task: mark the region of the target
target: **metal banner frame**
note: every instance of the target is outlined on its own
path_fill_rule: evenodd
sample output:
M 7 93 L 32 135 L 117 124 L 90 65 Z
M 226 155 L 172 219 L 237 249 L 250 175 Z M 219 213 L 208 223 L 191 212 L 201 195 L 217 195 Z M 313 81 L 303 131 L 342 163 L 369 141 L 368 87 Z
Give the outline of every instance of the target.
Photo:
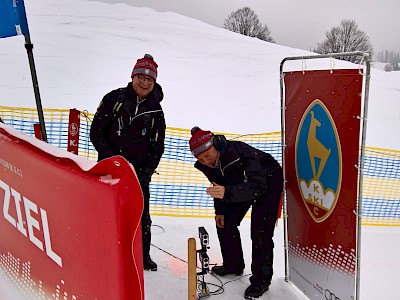
M 284 223 L 284 240 L 285 262 L 285 281 L 289 282 L 289 270 L 288 266 L 289 252 L 288 240 L 287 209 L 287 196 L 285 166 L 285 149 L 286 145 L 285 132 L 285 112 L 286 108 L 285 106 L 284 83 L 285 85 L 283 71 L 285 62 L 299 60 L 304 61 L 308 60 L 328 58 L 332 59 L 342 57 L 351 57 L 356 56 L 361 57 L 359 71 L 363 78 L 364 83 L 363 88 L 364 102 L 361 98 L 362 112 L 362 116 L 358 117 L 361 123 L 361 146 L 360 157 L 358 165 L 358 188 L 356 210 L 356 257 L 355 280 L 355 300 L 360 299 L 360 265 L 361 243 L 361 228 L 362 206 L 362 196 L 363 176 L 365 149 L 365 145 L 367 124 L 367 120 L 370 74 L 370 63 L 371 59 L 368 53 L 361 52 L 352 52 L 334 53 L 323 55 L 316 55 L 292 57 L 287 57 L 283 59 L 280 65 L 280 85 L 281 107 L 281 135 L 282 157 L 282 162 L 284 169 L 284 180 L 285 180 L 283 213 Z M 329 69 L 333 71 L 332 64 Z M 361 66 L 365 71 L 362 73 Z

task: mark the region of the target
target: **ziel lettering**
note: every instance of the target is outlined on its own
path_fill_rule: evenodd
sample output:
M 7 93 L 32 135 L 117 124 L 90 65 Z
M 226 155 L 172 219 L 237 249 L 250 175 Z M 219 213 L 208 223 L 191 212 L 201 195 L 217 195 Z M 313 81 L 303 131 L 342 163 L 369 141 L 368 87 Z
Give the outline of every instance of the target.
M 4 190 L 4 195 L 3 214 L 4 218 L 22 234 L 26 237 L 36 246 L 41 250 L 46 252 L 49 257 L 61 267 L 62 267 L 62 260 L 60 256 L 55 253 L 52 249 L 49 226 L 47 216 L 47 212 L 41 207 L 38 211 L 38 207 L 34 202 L 23 196 L 21 197 L 20 193 L 15 190 L 2 181 L 0 179 L 0 188 Z M 39 231 L 43 231 L 44 246 L 42 241 L 34 234 L 34 228 Z M 14 206 L 16 213 L 17 220 L 9 213 L 12 206 Z M 31 212 L 35 213 L 40 218 L 35 219 Z M 25 216 L 26 227 L 23 221 Z M 14 198 L 14 203 L 10 200 Z

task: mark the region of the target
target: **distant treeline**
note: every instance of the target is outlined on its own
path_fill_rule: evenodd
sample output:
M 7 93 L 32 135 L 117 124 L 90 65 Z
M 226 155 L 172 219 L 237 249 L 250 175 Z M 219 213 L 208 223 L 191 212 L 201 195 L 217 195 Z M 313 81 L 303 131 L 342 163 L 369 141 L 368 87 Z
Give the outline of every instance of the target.
M 375 56 L 376 58 L 376 62 L 387 63 L 385 67 L 385 71 L 399 71 L 400 69 L 399 65 L 400 63 L 400 52 L 386 50 L 384 51 L 378 52 Z

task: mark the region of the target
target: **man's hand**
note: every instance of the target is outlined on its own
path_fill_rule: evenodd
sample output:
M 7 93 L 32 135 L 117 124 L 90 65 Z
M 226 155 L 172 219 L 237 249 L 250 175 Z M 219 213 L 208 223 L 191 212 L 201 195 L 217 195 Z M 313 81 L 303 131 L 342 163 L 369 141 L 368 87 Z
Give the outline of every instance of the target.
M 217 184 L 213 182 L 213 186 L 206 189 L 206 193 L 212 197 L 214 198 L 223 199 L 225 192 L 225 187 Z
M 215 216 L 216 226 L 220 228 L 224 228 L 224 215 L 217 215 Z

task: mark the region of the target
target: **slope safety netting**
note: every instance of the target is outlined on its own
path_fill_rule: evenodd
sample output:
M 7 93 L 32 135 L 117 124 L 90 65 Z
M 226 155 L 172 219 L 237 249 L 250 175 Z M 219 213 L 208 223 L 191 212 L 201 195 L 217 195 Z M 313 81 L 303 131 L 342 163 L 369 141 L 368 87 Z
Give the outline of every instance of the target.
M 188 142 L 190 135 L 190 129 L 168 127 L 166 132 L 165 151 L 157 171 L 153 176 L 150 188 L 151 196 L 151 215 L 158 215 L 180 217 L 214 217 L 213 201 L 205 192 L 205 188 L 210 185 L 204 175 L 193 167 L 195 159 L 189 151 Z M 372 148 L 367 147 L 365 151 L 363 176 L 362 207 L 361 212 L 363 225 L 381 225 L 400 226 L 400 151 L 388 149 Z M 45 121 L 48 142 L 58 148 L 67 149 L 69 110 L 61 109 L 45 109 L 43 113 Z M 241 140 L 261 150 L 268 152 L 282 164 L 281 132 L 268 133 L 239 135 L 228 133 L 222 133 L 229 139 Z M 37 109 L 0 106 L 0 116 L 6 124 L 11 126 L 32 136 L 34 135 L 33 124 L 38 123 Z M 92 160 L 97 160 L 97 153 L 90 141 L 89 135 L 91 122 L 93 114 L 82 111 L 80 120 L 79 143 L 79 155 Z

